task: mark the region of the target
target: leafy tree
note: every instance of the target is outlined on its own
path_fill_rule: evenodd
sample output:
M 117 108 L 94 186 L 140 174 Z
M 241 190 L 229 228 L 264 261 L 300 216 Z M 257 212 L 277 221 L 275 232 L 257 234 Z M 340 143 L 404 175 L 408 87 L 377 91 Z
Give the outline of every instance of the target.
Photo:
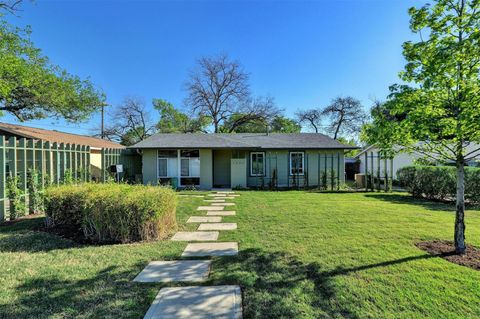
M 341 135 L 354 135 L 359 133 L 363 124 L 364 124 L 367 118 L 366 114 L 359 100 L 349 96 L 345 97 L 338 97 L 332 100 L 331 104 L 322 110 L 322 114 L 328 118 L 331 122 L 327 130 L 327 131 L 331 133 L 334 139 L 336 139 Z
M 160 133 L 189 133 L 204 132 L 211 120 L 208 117 L 201 115 L 198 117 L 194 118 L 176 109 L 172 104 L 165 100 L 159 99 L 154 99 L 153 104 L 154 108 L 159 111 L 160 115 L 160 119 L 157 124 L 157 128 Z
M 407 63 L 400 77 L 407 84 L 391 86 L 391 95 L 385 103 L 377 105 L 372 111 L 373 123 L 366 126 L 363 135 L 368 142 L 375 143 L 385 152 L 392 152 L 393 146 L 397 144 L 437 160 L 450 160 L 456 162 L 456 211 L 454 237 L 456 253 L 464 253 L 466 248 L 465 243 L 464 201 L 465 193 L 465 163 L 479 154 L 480 150 L 471 146 L 480 141 L 480 17 L 480 2 L 476 0 L 438 0 L 432 5 L 427 5 L 409 10 L 411 18 L 410 27 L 414 33 L 420 34 L 421 38 L 419 42 L 407 42 L 403 44 L 403 52 Z
M 0 111 L 12 114 L 22 121 L 50 117 L 64 118 L 70 121 L 78 121 L 86 119 L 93 112 L 97 110 L 104 100 L 104 95 L 96 89 L 89 80 L 83 80 L 50 63 L 47 57 L 43 56 L 40 50 L 33 45 L 29 38 L 31 32 L 29 28 L 23 29 L 11 26 L 0 16 Z M 0 9 L 14 10 L 16 2 L 8 3 L 4 2 Z
M 314 109 L 300 110 L 295 113 L 297 114 L 295 114 L 299 123 L 306 123 L 312 128 L 315 130 L 315 133 L 319 133 L 320 130 L 322 125 L 322 120 L 324 116 L 321 109 L 317 108 L 312 108 Z
M 275 116 L 270 122 L 264 121 L 259 121 L 249 122 L 242 125 L 237 126 L 233 132 L 228 129 L 231 120 L 233 122 L 238 118 L 240 118 L 244 115 L 240 114 L 234 114 L 225 122 L 226 128 L 223 127 L 219 130 L 223 132 L 238 133 L 266 133 L 268 129 L 268 131 L 274 133 L 297 133 L 301 131 L 301 126 L 295 121 L 289 118 L 279 115 Z
M 197 62 L 197 67 L 190 75 L 189 79 L 186 84 L 186 88 L 188 92 L 186 103 L 190 108 L 193 114 L 197 114 L 199 117 L 204 116 L 208 117 L 211 121 L 215 133 L 219 132 L 221 126 L 231 132 L 235 131 L 237 127 L 246 123 L 271 118 L 279 113 L 275 106 L 272 98 L 251 98 L 249 88 L 248 75 L 237 61 L 231 61 L 226 54 L 213 57 L 202 57 Z M 226 123 L 233 114 L 241 115 L 235 117 L 235 121 Z

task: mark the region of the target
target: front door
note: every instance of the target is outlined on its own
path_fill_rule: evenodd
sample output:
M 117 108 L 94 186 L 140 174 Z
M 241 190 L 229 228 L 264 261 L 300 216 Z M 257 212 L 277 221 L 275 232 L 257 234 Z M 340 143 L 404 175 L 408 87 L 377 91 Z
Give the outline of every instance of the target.
M 213 150 L 213 186 L 219 188 L 231 188 L 231 150 Z

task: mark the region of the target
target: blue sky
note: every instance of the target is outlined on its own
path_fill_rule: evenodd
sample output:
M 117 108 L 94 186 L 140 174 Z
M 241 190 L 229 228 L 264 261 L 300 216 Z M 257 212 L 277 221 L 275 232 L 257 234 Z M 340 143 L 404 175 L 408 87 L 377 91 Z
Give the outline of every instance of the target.
M 288 116 L 292 116 L 297 109 L 324 106 L 337 95 L 351 95 L 360 99 L 367 109 L 374 99 L 384 99 L 388 93 L 388 86 L 399 81 L 397 76 L 404 64 L 401 52 L 401 44 L 412 37 L 408 27 L 408 8 L 413 5 L 422 5 L 423 1 L 404 0 L 300 1 L 37 1 L 33 3 L 26 3 L 18 17 L 9 17 L 10 22 L 20 26 L 30 25 L 33 31 L 32 40 L 53 62 L 82 77 L 88 77 L 105 92 L 109 103 L 116 106 L 127 94 L 142 97 L 150 106 L 152 98 L 166 99 L 181 108 L 185 97 L 184 84 L 198 57 L 223 53 L 240 61 L 250 76 L 251 89 L 255 95 L 271 95 Z M 95 115 L 87 122 L 74 125 L 50 119 L 30 122 L 26 125 L 87 134 L 100 123 L 99 116 Z M 2 121 L 15 122 L 11 116 L 5 116 Z

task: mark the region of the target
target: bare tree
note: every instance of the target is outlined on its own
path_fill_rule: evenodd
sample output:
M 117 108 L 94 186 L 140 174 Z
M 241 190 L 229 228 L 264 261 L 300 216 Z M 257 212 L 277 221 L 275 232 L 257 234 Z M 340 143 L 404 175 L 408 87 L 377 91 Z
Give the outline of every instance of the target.
M 155 124 L 151 119 L 150 115 L 146 109 L 144 101 L 139 97 L 125 97 L 123 101 L 114 111 L 111 124 L 106 126 L 104 134 L 110 140 L 116 141 L 126 145 L 132 145 L 147 138 L 155 132 Z
M 317 108 L 312 108 L 314 109 L 300 110 L 295 113 L 295 114 L 299 123 L 307 123 L 310 127 L 314 129 L 316 133 L 319 133 L 320 127 L 321 129 L 322 121 L 323 117 L 322 110 Z
M 265 123 L 265 127 L 277 116 L 281 114 L 281 110 L 277 108 L 275 103 L 273 97 L 258 97 L 256 98 L 251 98 L 246 101 L 242 105 L 239 109 L 242 113 L 235 113 L 231 115 L 228 119 L 223 122 L 223 130 L 224 130 L 230 133 L 234 132 L 238 128 L 244 125 L 251 123 Z
M 360 132 L 362 125 L 367 121 L 367 116 L 364 109 L 359 100 L 349 96 L 345 97 L 338 97 L 333 100 L 330 105 L 323 109 L 322 114 L 328 117 L 331 122 L 327 130 L 332 134 L 334 139 L 338 138 L 340 134 L 356 134 Z
M 193 112 L 200 116 L 203 115 L 211 118 L 215 133 L 219 131 L 220 125 L 232 115 L 236 113 L 240 114 L 252 112 L 249 110 L 244 107 L 249 104 L 244 102 L 248 100 L 250 95 L 248 81 L 249 77 L 238 62 L 229 60 L 228 56 L 225 54 L 213 57 L 202 57 L 197 62 L 197 69 L 191 72 L 190 77 L 186 84 L 188 95 L 186 102 Z
M 10 0 L 8 1 L 0 1 L 0 10 L 3 10 L 9 13 L 13 14 L 17 11 L 20 10 L 19 7 L 21 3 L 24 0 Z

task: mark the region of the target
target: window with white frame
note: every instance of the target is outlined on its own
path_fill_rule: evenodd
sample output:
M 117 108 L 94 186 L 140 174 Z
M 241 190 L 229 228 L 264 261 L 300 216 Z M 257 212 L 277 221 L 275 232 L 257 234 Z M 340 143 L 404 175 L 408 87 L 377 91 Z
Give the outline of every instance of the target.
M 304 152 L 290 152 L 289 158 L 290 174 L 291 175 L 304 175 Z
M 199 150 L 182 150 L 181 153 L 181 176 L 184 177 L 200 177 L 200 163 Z
M 250 155 L 250 175 L 253 176 L 264 176 L 265 170 L 265 153 L 263 152 L 251 152 Z
M 159 178 L 168 178 L 177 176 L 177 150 L 158 150 L 158 154 L 157 165 L 158 165 L 157 172 Z

